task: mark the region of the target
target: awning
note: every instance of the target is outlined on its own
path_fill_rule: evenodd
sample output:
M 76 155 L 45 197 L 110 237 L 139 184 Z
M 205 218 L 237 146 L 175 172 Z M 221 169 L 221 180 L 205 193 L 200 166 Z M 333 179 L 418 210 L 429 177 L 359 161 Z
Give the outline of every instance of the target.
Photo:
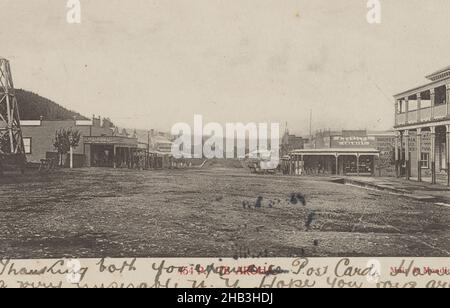
M 292 156 L 332 156 L 336 157 L 341 156 L 370 156 L 380 156 L 380 151 L 376 149 L 368 148 L 330 148 L 328 149 L 311 149 L 295 150 L 289 153 Z
M 117 136 L 85 136 L 84 135 L 83 140 L 85 144 L 90 144 L 109 145 L 113 145 L 125 147 L 136 148 L 138 147 L 138 141 L 136 138 L 132 138 Z
M 154 150 L 150 150 L 148 153 L 150 154 L 164 156 L 172 156 L 172 154 L 167 152 L 163 152 Z

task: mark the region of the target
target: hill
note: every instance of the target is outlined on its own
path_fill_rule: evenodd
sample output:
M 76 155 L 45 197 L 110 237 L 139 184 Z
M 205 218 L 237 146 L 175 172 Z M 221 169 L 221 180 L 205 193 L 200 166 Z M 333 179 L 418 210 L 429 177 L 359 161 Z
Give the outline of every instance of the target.
M 21 120 L 38 120 L 42 115 L 45 120 L 65 120 L 74 119 L 74 117 L 79 120 L 87 120 L 87 118 L 73 111 L 69 110 L 54 102 L 50 100 L 32 92 L 21 89 L 16 89 L 15 91 L 17 100 L 19 105 L 19 109 Z

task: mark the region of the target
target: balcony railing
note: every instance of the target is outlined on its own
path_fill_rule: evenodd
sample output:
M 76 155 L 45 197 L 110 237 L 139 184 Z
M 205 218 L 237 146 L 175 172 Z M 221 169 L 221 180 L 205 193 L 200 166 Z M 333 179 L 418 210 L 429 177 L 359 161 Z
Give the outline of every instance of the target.
M 432 119 L 432 108 L 430 107 L 431 108 L 427 108 L 420 110 L 420 121 L 423 122 L 431 121 Z
M 418 124 L 422 122 L 428 122 L 434 120 L 438 120 L 446 118 L 448 115 L 448 108 L 446 104 L 439 105 L 432 107 L 424 108 L 417 110 L 410 111 L 407 113 L 401 113 L 396 115 L 396 125 L 398 126 L 410 124 Z
M 413 124 L 418 122 L 418 115 L 419 115 L 418 111 L 410 111 L 408 114 L 408 124 Z
M 444 105 L 435 106 L 434 109 L 434 118 L 437 119 L 441 119 L 446 117 L 447 115 L 447 105 L 444 104 Z
M 396 125 L 405 125 L 406 123 L 406 113 L 400 113 L 402 114 L 397 114 L 396 121 Z

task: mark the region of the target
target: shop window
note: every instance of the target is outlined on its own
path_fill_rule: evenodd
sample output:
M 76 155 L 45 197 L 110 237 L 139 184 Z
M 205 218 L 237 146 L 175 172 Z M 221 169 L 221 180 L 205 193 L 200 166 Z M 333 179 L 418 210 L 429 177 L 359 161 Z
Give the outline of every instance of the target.
M 430 165 L 430 154 L 428 153 L 422 153 L 421 156 L 421 167 L 424 169 L 429 169 Z
M 23 138 L 25 154 L 32 154 L 32 147 L 31 149 L 32 145 L 31 138 Z

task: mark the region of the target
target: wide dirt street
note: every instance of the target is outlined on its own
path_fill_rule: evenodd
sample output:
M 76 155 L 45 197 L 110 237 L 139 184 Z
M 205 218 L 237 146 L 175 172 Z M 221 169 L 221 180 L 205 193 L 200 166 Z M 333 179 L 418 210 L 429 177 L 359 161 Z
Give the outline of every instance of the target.
M 283 257 L 305 256 L 309 257 L 364 256 L 420 256 L 434 257 L 450 256 L 450 208 L 432 203 L 424 203 L 385 193 L 332 183 L 325 179 L 314 179 L 274 176 L 252 175 L 241 169 L 141 171 L 100 169 L 83 169 L 74 171 L 59 171 L 51 175 L 41 176 L 36 174 L 0 181 L 0 257 L 9 258 L 115 257 Z

